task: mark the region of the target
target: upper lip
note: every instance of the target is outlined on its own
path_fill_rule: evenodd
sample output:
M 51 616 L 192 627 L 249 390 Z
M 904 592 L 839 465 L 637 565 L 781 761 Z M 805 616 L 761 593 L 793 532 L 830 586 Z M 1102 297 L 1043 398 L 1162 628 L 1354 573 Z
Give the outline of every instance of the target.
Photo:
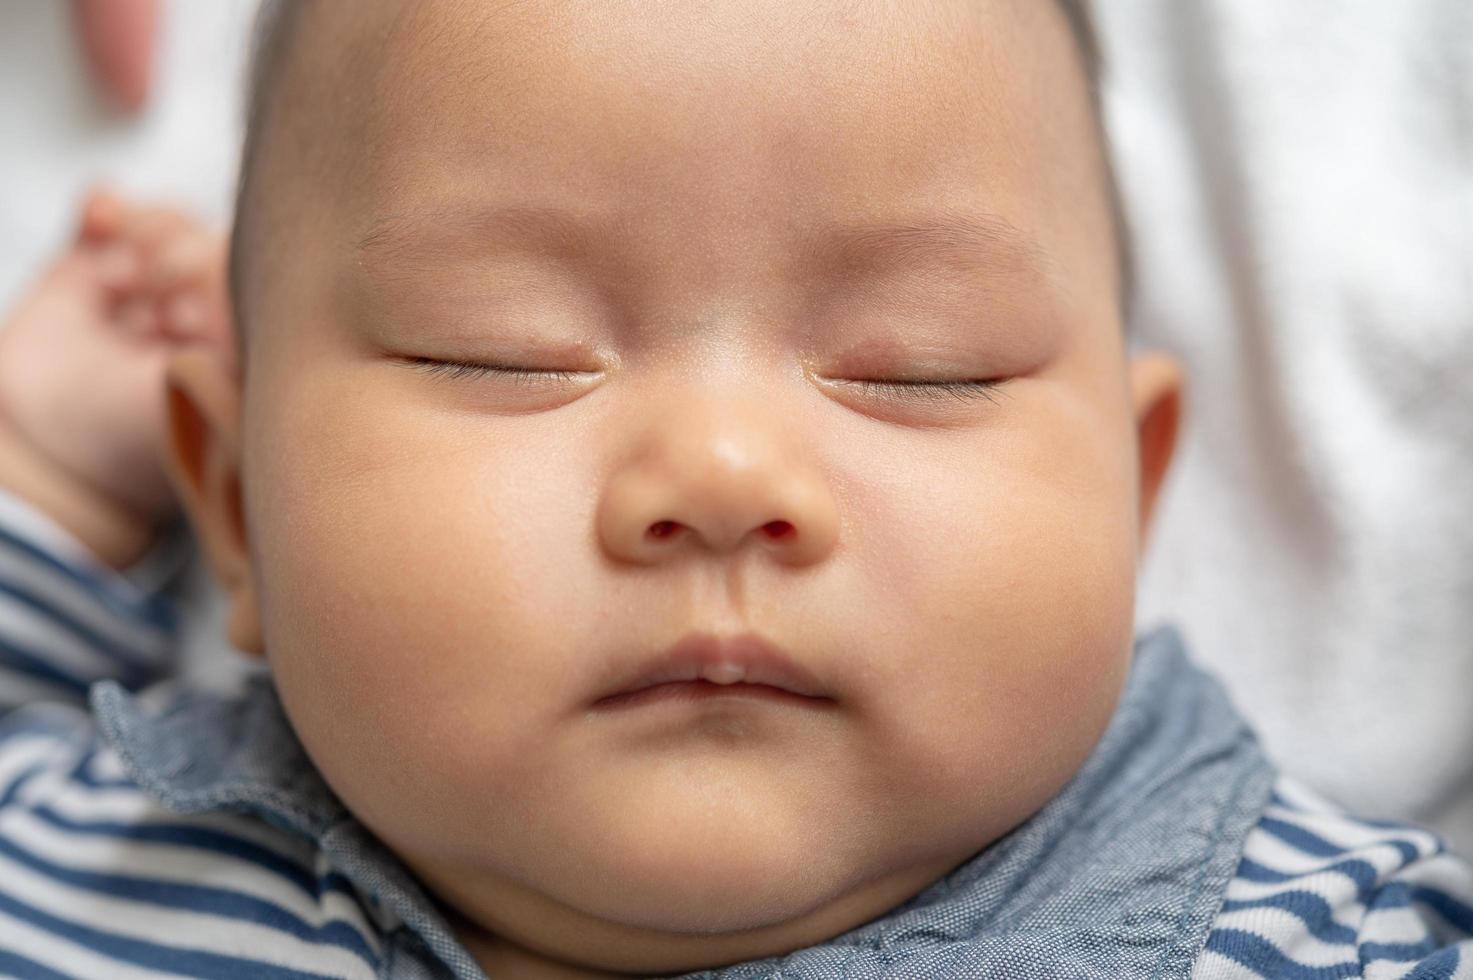
M 814 674 L 791 657 L 778 645 L 753 632 L 722 636 L 708 632 L 694 632 L 686 635 L 658 656 L 640 663 L 599 700 L 606 699 L 666 683 L 704 680 L 719 684 L 745 683 L 766 685 L 816 699 L 828 697 L 824 687 Z

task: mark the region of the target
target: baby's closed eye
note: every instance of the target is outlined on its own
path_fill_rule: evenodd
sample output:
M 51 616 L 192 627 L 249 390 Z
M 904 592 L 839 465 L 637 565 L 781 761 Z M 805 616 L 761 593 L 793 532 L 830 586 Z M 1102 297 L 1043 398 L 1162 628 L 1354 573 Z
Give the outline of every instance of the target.
M 936 379 L 830 378 L 832 384 L 856 387 L 864 396 L 892 399 L 968 400 L 980 398 L 995 402 L 1008 378 Z M 457 380 L 477 379 L 492 376 L 520 385 L 541 386 L 569 383 L 599 373 L 567 370 L 511 366 L 503 364 L 413 356 L 405 358 L 405 362 L 430 374 Z

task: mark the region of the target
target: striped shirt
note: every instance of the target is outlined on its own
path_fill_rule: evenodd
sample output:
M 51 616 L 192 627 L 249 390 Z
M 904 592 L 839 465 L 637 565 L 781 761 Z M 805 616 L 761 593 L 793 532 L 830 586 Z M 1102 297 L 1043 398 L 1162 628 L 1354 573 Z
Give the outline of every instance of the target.
M 166 806 L 130 765 L 92 710 L 124 690 L 141 691 L 140 702 L 170 692 L 177 619 L 164 586 L 180 558 L 163 549 L 123 574 L 107 568 L 43 515 L 0 490 L 0 976 L 109 978 L 182 977 L 260 978 L 483 977 L 412 880 L 404 880 L 363 840 L 340 840 L 330 803 L 308 797 L 287 800 L 275 818 L 245 811 L 216 787 L 187 806 Z M 1282 778 L 1244 850 L 1192 974 L 1195 980 L 1473 977 L 1473 871 L 1429 832 L 1405 825 L 1353 819 Z M 300 824 L 278 818 L 280 813 L 301 813 Z
M 1435 833 L 1409 825 L 1352 818 L 1292 781 L 1281 777 L 1261 820 L 1246 841 L 1242 858 L 1193 975 L 1196 980 L 1252 980 L 1263 976 L 1288 980 L 1338 980 L 1342 978 L 1414 978 L 1418 980 L 1473 980 L 1473 871 L 1465 860 L 1449 853 Z

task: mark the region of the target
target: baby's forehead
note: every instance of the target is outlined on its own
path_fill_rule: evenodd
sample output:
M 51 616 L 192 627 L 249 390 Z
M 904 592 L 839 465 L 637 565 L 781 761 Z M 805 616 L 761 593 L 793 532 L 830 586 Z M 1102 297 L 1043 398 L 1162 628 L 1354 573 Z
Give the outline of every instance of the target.
M 1092 153 L 1078 153 L 1081 140 L 1094 144 L 1090 102 L 1063 17 L 1055 7 L 1004 0 L 924 0 L 915 4 L 865 4 L 815 0 L 798 15 L 790 3 L 760 0 L 586 5 L 543 0 L 518 5 L 430 2 L 355 4 L 350 18 L 340 5 L 284 5 L 262 53 L 262 70 L 278 74 L 273 111 L 256 113 L 252 129 L 268 124 L 286 138 L 274 140 L 277 179 L 313 188 L 296 210 L 334 200 L 355 220 L 352 242 L 405 228 L 404 214 L 459 216 L 466 197 L 489 200 L 552 188 L 568 203 L 621 199 L 641 214 L 641 228 L 648 234 L 705 228 L 715 241 L 764 207 L 799 229 L 803 211 L 858 214 L 888 208 L 896 214 L 927 194 L 942 203 L 963 184 L 993 194 L 1004 223 L 1058 223 L 1067 217 L 1033 199 L 1066 198 L 1076 212 Z M 257 209 L 240 209 L 243 222 L 260 221 Z M 249 145 L 245 167 L 258 166 Z

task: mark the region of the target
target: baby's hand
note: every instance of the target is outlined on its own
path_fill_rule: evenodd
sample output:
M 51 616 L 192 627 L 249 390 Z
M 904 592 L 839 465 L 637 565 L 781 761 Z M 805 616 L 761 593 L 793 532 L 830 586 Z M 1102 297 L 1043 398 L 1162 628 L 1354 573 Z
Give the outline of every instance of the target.
M 166 475 L 163 452 L 166 445 L 163 373 L 168 356 L 182 344 L 210 344 L 228 348 L 233 344 L 226 300 L 223 238 L 176 209 L 134 206 L 107 192 L 89 194 L 75 240 L 44 274 L 0 328 L 0 483 L 40 506 L 112 564 L 124 564 L 142 554 L 160 526 L 175 518 L 179 507 Z

